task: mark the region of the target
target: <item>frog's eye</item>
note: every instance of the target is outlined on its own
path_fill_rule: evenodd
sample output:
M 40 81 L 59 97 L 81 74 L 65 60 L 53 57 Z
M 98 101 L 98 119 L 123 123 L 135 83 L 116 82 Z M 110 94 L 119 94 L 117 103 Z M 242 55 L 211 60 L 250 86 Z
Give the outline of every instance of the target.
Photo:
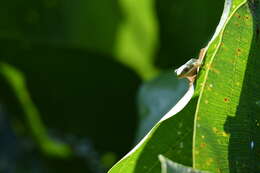
M 187 67 L 183 69 L 182 73 L 187 73 L 190 69 L 191 68 Z
M 177 76 L 184 75 L 189 72 L 192 67 L 192 66 L 186 63 L 186 64 L 183 65 L 177 69 L 175 71 L 177 75 Z

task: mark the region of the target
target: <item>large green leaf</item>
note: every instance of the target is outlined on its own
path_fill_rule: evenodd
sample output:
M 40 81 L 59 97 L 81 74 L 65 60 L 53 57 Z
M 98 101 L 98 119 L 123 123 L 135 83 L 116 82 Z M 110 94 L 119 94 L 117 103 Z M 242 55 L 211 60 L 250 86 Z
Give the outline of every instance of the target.
M 177 114 L 173 117 L 163 120 L 156 124 L 153 128 L 139 144 L 129 153 L 114 166 L 109 172 L 112 173 L 137 173 L 141 172 L 145 173 L 148 172 L 152 172 L 156 173 L 160 172 L 160 164 L 158 159 L 158 155 L 162 154 L 174 161 L 185 165 L 192 166 L 192 154 L 191 150 L 192 146 L 192 133 L 193 129 L 191 128 L 193 124 L 193 118 L 194 112 L 196 105 L 196 99 L 192 99 L 185 109 L 179 114 Z M 166 117 L 173 114 L 166 113 Z
M 159 154 L 162 154 L 174 161 L 185 165 L 192 166 L 192 145 L 193 123 L 198 96 L 197 94 L 191 99 L 194 92 L 194 87 L 192 84 L 184 96 L 152 129 L 134 149 L 130 152 L 115 165 L 110 169 L 109 173 L 118 173 L 122 172 L 127 173 L 137 172 L 135 173 L 144 172 L 160 172 L 160 167 L 159 162 L 157 158 Z M 229 4 L 225 9 L 220 23 L 212 40 L 214 40 L 221 30 L 226 20 L 229 13 Z M 189 103 L 183 110 L 183 108 L 189 101 Z M 175 115 L 174 117 L 171 115 Z M 177 112 L 182 111 L 179 113 Z
M 198 95 L 196 95 L 191 99 L 194 92 L 192 85 L 184 96 L 163 118 L 160 122 L 156 124 L 153 128 L 139 144 L 129 153 L 114 166 L 109 172 L 111 173 L 116 172 L 137 172 L 135 173 L 144 172 L 156 172 L 160 171 L 159 162 L 157 158 L 159 154 L 163 154 L 174 161 L 185 165 L 192 166 L 192 158 L 191 160 L 192 152 L 192 137 L 193 129 L 192 129 L 196 105 L 198 99 Z M 229 11 L 226 7 L 221 21 L 212 40 L 218 35 L 227 17 Z M 190 101 L 190 102 L 179 114 L 178 112 Z M 173 117 L 171 116 L 177 114 Z
M 165 155 L 176 162 L 191 166 L 192 162 L 189 157 L 192 152 L 189 144 L 192 144 L 191 133 L 194 131 L 189 127 L 194 119 L 194 115 L 196 115 L 195 124 L 193 155 L 193 166 L 200 169 L 210 170 L 214 172 L 225 171 L 235 172 L 242 169 L 240 167 L 246 167 L 249 172 L 257 168 L 256 159 L 256 154 L 250 154 L 256 150 L 258 138 L 256 131 L 258 120 L 256 117 L 256 109 L 259 98 L 255 92 L 259 87 L 255 82 L 254 76 L 258 75 L 256 70 L 257 64 L 255 58 L 258 55 L 254 54 L 248 56 L 249 52 L 255 44 L 251 44 L 253 36 L 253 19 L 246 1 L 238 0 L 232 1 L 226 0 L 224 11 L 222 17 L 214 35 L 206 47 L 207 55 L 198 80 L 195 94 L 188 105 L 179 113 L 178 112 L 186 104 L 182 104 L 183 99 L 187 103 L 190 99 L 187 93 L 192 92 L 192 86 L 181 100 L 174 107 L 148 134 L 138 145 L 117 164 L 109 172 L 159 172 L 158 162 L 156 162 L 156 157 L 159 153 Z M 232 111 L 236 115 L 242 114 L 241 118 L 235 118 L 231 124 L 228 116 L 232 116 Z M 180 132 L 185 134 L 180 139 L 176 133 Z M 177 150 L 177 144 L 180 144 L 184 150 Z M 257 11 L 256 4 L 252 3 L 253 8 L 255 12 Z M 249 92 L 249 85 L 251 94 L 246 95 L 241 91 Z M 250 157 L 254 159 L 253 163 L 249 166 Z M 178 128 L 179 123 L 187 127 Z M 251 104 L 246 104 L 251 99 Z M 231 136 L 227 133 L 233 132 Z
M 196 89 L 199 93 L 199 98 L 196 111 L 194 130 L 193 162 L 195 168 L 217 172 L 260 172 L 260 166 L 259 145 L 260 139 L 259 122 L 260 118 L 257 103 L 259 99 L 260 88 L 259 84 L 260 80 L 260 62 L 258 59 L 260 52 L 259 46 L 260 44 L 258 37 L 259 31 L 258 27 L 259 21 L 257 14 L 259 14 L 259 1 L 248 1 L 234 0 L 229 18 L 219 36 L 217 40 L 212 44 L 208 50 L 204 67 L 197 83 L 200 87 Z

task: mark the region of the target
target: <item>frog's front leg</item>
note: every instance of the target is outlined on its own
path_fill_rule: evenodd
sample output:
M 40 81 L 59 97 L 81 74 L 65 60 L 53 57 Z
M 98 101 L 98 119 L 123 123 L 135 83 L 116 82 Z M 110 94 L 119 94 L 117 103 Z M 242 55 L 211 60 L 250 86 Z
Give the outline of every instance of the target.
M 202 48 L 200 51 L 198 58 L 198 60 L 202 63 L 204 58 L 206 54 L 206 50 L 208 50 L 206 48 Z
M 198 67 L 202 66 L 201 65 L 201 62 L 197 59 L 191 58 L 193 59 L 191 59 L 183 65 L 177 69 L 175 71 L 178 77 L 180 78 L 184 78 L 195 75 L 197 72 Z

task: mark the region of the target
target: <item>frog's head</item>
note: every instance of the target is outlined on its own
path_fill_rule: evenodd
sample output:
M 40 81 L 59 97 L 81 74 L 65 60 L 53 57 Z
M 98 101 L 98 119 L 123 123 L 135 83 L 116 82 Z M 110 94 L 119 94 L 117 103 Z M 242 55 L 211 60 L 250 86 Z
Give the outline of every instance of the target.
M 188 73 L 189 69 L 189 66 L 188 68 L 185 64 L 175 70 L 175 74 L 176 73 L 178 77 L 180 77 L 187 73 Z
M 198 60 L 193 58 L 191 59 L 183 65 L 177 69 L 176 68 L 175 72 L 177 75 L 177 76 L 182 78 L 184 77 L 188 77 L 195 74 L 193 74 L 194 72 L 195 71 L 196 71 L 197 66 L 197 62 Z

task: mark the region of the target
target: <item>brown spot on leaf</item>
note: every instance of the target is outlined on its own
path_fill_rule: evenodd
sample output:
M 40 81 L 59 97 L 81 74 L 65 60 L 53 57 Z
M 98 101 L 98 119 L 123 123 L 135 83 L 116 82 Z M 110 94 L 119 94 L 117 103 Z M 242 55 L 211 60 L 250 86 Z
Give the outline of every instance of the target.
M 205 143 L 201 143 L 200 147 L 203 148 L 207 145 Z
M 228 98 L 224 98 L 224 102 L 229 102 L 229 99 Z
M 237 48 L 237 55 L 239 56 L 241 53 L 241 49 L 239 48 Z

